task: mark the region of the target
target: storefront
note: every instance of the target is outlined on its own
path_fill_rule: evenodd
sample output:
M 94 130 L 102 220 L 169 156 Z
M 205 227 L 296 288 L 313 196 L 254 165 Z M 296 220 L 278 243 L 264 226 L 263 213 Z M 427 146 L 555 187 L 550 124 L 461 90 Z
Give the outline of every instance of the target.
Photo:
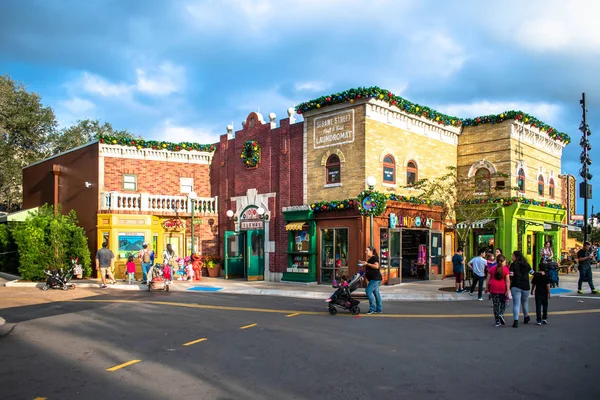
M 307 204 L 302 206 L 292 206 L 283 208 L 283 213 L 286 225 L 285 228 L 288 235 L 288 245 L 287 252 L 288 260 L 286 272 L 283 273 L 282 281 L 297 282 L 317 282 L 317 265 L 316 224 L 314 218 L 314 213 Z
M 226 279 L 231 279 L 242 278 L 248 280 L 264 280 L 264 262 L 265 258 L 264 251 L 264 232 L 265 226 L 264 213 L 264 209 L 254 206 L 248 206 L 242 212 L 240 216 L 239 231 L 226 231 L 224 235 L 224 245 L 225 263 L 224 270 Z

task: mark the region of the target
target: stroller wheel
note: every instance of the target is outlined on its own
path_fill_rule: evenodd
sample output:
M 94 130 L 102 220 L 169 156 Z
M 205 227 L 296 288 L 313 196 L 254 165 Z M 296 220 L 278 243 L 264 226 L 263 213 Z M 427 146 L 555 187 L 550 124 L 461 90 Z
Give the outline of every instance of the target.
M 169 292 L 169 286 L 171 285 L 166 284 L 165 287 L 165 291 L 168 292 Z
M 152 286 L 150 283 L 148 286 L 148 291 L 151 292 L 152 290 Z
M 331 306 L 330 306 L 328 310 L 331 316 L 332 315 L 336 315 L 337 313 L 337 309 L 335 307 Z
M 65 292 L 66 291 L 69 289 L 69 286 L 65 284 L 65 285 L 62 286 L 62 288 Z
M 352 315 L 359 315 L 360 313 L 360 308 L 357 306 L 353 307 L 352 307 L 350 311 L 351 311 Z
M 74 284 L 70 284 L 69 287 L 71 289 L 75 289 L 76 287 L 76 285 Z
M 49 289 L 49 285 L 47 284 L 45 284 L 42 288 L 42 290 L 47 291 Z

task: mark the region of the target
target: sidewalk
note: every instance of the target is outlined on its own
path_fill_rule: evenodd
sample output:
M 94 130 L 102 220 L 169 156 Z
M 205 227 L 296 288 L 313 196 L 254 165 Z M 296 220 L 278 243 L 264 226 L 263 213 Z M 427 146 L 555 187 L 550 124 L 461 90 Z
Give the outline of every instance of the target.
M 279 282 L 250 282 L 239 280 L 226 280 L 222 278 L 211 278 L 205 277 L 200 281 L 191 282 L 183 281 L 174 281 L 170 288 L 172 291 L 185 292 L 204 292 L 251 295 L 263 295 L 287 297 L 317 299 L 326 299 L 335 290 L 328 285 L 306 284 Z M 424 281 L 417 281 L 391 286 L 381 286 L 382 300 L 413 301 L 459 301 L 476 300 L 477 296 L 471 296 L 467 293 L 455 294 L 454 289 L 454 278 L 449 278 L 444 280 Z M 565 296 L 576 295 L 578 274 L 560 274 L 560 287 L 551 290 L 554 296 Z M 4 284 L 8 287 L 42 287 L 44 283 L 21 282 L 12 278 L 19 278 L 0 273 L 0 277 L 10 280 Z M 115 285 L 109 285 L 109 290 L 148 290 L 145 285 L 138 284 L 130 285 L 121 281 Z M 80 288 L 100 288 L 99 279 L 72 280 Z M 593 279 L 600 288 L 600 269 L 593 269 Z M 353 294 L 358 297 L 365 297 L 364 289 L 359 289 Z M 589 288 L 585 282 L 583 288 L 586 295 L 590 293 Z

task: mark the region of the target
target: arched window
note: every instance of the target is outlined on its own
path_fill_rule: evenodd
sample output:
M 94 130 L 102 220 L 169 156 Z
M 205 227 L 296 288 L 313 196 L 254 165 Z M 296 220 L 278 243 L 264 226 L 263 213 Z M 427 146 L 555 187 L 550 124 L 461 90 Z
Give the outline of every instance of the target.
M 386 155 L 383 160 L 383 183 L 396 184 L 395 169 L 395 161 L 392 155 Z
M 326 164 L 326 184 L 330 184 L 341 183 L 341 168 L 340 159 L 337 154 L 333 154 L 328 157 Z
M 542 175 L 540 174 L 538 177 L 538 194 L 539 196 L 543 196 L 544 194 L 544 179 Z
M 418 170 L 416 162 L 415 162 L 411 160 L 407 163 L 406 176 L 407 184 L 408 186 L 413 185 L 417 182 L 418 176 Z
M 486 168 L 479 168 L 475 174 L 475 185 L 477 193 L 489 193 L 491 190 L 491 176 L 490 171 Z
M 549 183 L 549 197 L 552 199 L 556 198 L 555 197 L 555 188 L 554 179 L 552 178 L 550 178 Z
M 518 170 L 518 174 L 517 185 L 519 192 L 525 192 L 525 173 L 523 168 L 521 168 Z

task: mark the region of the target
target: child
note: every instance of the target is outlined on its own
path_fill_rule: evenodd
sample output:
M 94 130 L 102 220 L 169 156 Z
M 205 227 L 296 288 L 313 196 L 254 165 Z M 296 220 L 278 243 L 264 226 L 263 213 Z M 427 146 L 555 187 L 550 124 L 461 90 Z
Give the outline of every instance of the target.
M 510 291 L 510 273 L 509 269 L 506 265 L 506 260 L 503 255 L 499 255 L 497 259 L 497 265 L 491 268 L 486 279 L 486 292 L 490 293 L 492 298 L 495 322 L 495 326 L 505 325 L 505 320 L 503 315 L 506 307 L 506 297 Z
M 172 283 L 172 273 L 170 265 L 166 264 L 164 264 L 163 267 L 163 275 L 164 279 L 170 283 Z
M 187 278 L 188 281 L 192 281 L 194 276 L 194 272 L 192 263 L 191 262 L 184 268 L 186 268 Z
M 490 270 L 498 265 L 494 253 L 490 251 L 489 250 L 486 254 L 486 277 L 487 279 Z M 491 300 L 492 298 L 491 292 L 488 299 Z
M 535 288 L 535 299 L 536 309 L 537 325 L 547 324 L 548 300 L 551 297 L 550 292 L 549 276 L 546 272 L 546 263 L 541 263 L 538 268 L 539 272 L 534 275 L 531 284 L 531 293 L 533 296 Z
M 179 276 L 178 280 L 183 280 L 183 276 L 185 275 L 185 259 L 180 257 L 177 260 L 178 267 L 177 270 L 176 275 L 180 275 Z
M 128 284 L 132 284 L 135 282 L 135 278 L 136 266 L 134 262 L 134 258 L 133 255 L 129 255 L 128 260 L 126 264 L 126 268 L 128 276 Z

